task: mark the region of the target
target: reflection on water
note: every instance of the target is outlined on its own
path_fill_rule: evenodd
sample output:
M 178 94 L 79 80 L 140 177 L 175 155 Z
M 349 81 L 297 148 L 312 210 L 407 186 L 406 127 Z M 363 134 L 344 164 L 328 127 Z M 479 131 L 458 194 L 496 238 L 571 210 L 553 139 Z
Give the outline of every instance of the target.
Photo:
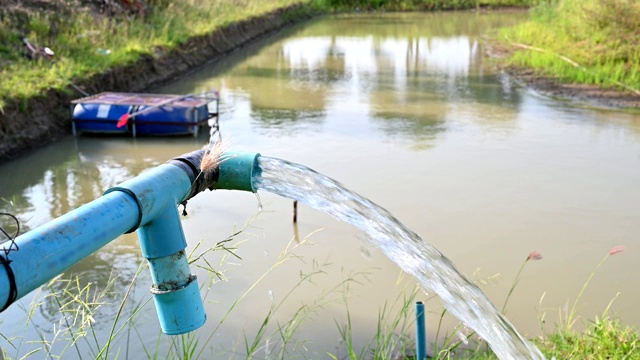
M 68 272 L 59 279 L 46 285 L 47 291 L 58 296 L 47 296 L 40 299 L 41 305 L 37 309 L 44 320 L 44 324 L 35 323 L 43 333 L 54 333 L 57 329 L 46 325 L 58 323 L 61 318 L 61 314 L 68 314 L 69 319 L 74 319 L 78 314 L 74 312 L 75 308 L 81 305 L 80 300 L 91 307 L 100 308 L 100 311 L 92 312 L 87 311 L 86 316 L 90 315 L 95 323 L 92 327 L 102 332 L 107 331 L 116 317 L 118 308 L 114 306 L 99 306 L 103 304 L 119 304 L 137 270 L 137 266 L 141 261 L 135 250 L 127 246 L 109 246 L 108 251 L 103 251 L 91 255 L 71 268 Z M 148 296 L 143 286 L 139 291 L 140 299 L 133 294 L 134 302 Z M 135 237 L 131 237 L 133 245 L 137 246 Z M 142 276 L 145 280 L 149 281 L 145 272 Z
M 179 155 L 181 151 L 190 147 L 183 145 L 177 148 L 169 145 L 175 140 L 138 139 L 137 140 L 114 138 L 108 140 L 90 137 L 81 137 L 76 139 L 67 139 L 48 146 L 40 152 L 28 154 L 16 161 L 0 165 L 2 181 L 1 204 L 0 208 L 6 211 L 19 214 L 27 229 L 37 226 L 62 215 L 100 196 L 108 189 L 140 173 L 144 170 L 161 163 L 172 157 Z M 148 146 L 164 146 L 151 153 L 147 153 Z M 193 140 L 191 144 L 200 147 L 201 140 Z M 189 141 L 177 140 L 189 145 Z
M 336 121 L 335 113 L 346 113 L 351 123 L 361 116 L 372 118 L 384 134 L 390 136 L 413 137 L 423 146 L 436 139 L 438 134 L 447 130 L 448 122 L 463 105 L 471 109 L 486 104 L 487 109 L 478 113 L 486 118 L 513 119 L 522 95 L 507 81 L 501 81 L 500 75 L 482 70 L 483 52 L 479 35 L 495 24 L 475 25 L 473 32 L 466 34 L 458 29 L 468 27 L 478 19 L 471 14 L 459 15 L 453 23 L 441 14 L 414 15 L 396 14 L 383 17 L 342 16 L 330 21 L 317 21 L 306 27 L 294 37 L 277 41 L 265 47 L 258 55 L 245 59 L 224 74 L 222 84 L 227 96 L 248 98 L 251 109 L 250 114 L 255 126 L 266 129 L 272 128 L 269 134 L 276 136 L 291 132 L 314 133 Z M 508 25 L 521 16 L 513 15 L 502 22 Z M 342 129 L 346 130 L 352 125 L 343 120 Z M 357 28 L 355 24 L 362 26 L 366 31 Z
M 525 334 L 540 333 L 536 311 L 554 313 L 579 292 L 582 281 L 612 245 L 625 244 L 627 251 L 601 268 L 581 309 L 585 319 L 600 313 L 618 290 L 624 292 L 612 307 L 628 324 L 640 324 L 636 308 L 640 294 L 635 286 L 640 254 L 638 214 L 640 210 L 640 118 L 636 115 L 576 108 L 518 87 L 509 76 L 496 72 L 483 57 L 482 35 L 523 19 L 526 13 L 448 13 L 424 14 L 363 14 L 321 18 L 286 30 L 241 49 L 217 63 L 151 92 L 184 93 L 221 89 L 221 134 L 234 139 L 233 147 L 304 164 L 334 178 L 390 210 L 401 221 L 448 256 L 464 274 L 471 274 L 479 268 L 482 279 L 500 272 L 502 279 L 483 289 L 495 304 L 503 302 L 511 277 L 529 251 L 540 250 L 545 258 L 527 268 L 509 306 L 508 318 Z M 366 273 L 366 279 L 348 302 L 356 346 L 368 344 L 380 308 L 403 290 L 398 288 L 398 268 L 376 250 L 362 247 L 361 234 L 303 206 L 299 208 L 298 226 L 291 228 L 291 201 L 261 193 L 264 210 L 238 238 L 238 261 L 213 252 L 207 260 L 230 281 L 216 281 L 206 298 L 208 321 L 198 335 L 213 338 L 208 346 L 218 358 L 228 358 L 244 347 L 243 334 L 252 339 L 272 305 L 287 299 L 277 320 L 284 324 L 301 304 L 310 304 L 350 273 Z M 94 199 L 110 187 L 167 160 L 205 145 L 208 140 L 205 130 L 200 138 L 116 138 L 84 137 L 66 139 L 0 166 L 0 210 L 18 214 L 27 229 L 34 227 Z M 200 240 L 203 248 L 212 246 L 242 226 L 259 208 L 253 194 L 218 191 L 203 193 L 191 201 L 183 225 L 191 251 Z M 121 299 L 141 261 L 136 236 L 127 234 L 64 274 L 69 279 L 82 272 L 84 282 L 102 285 L 113 274 L 118 275 L 108 299 Z M 325 357 L 327 351 L 339 354 L 342 347 L 335 324 L 344 322 L 345 305 L 339 301 L 298 330 L 300 339 L 313 339 L 305 345 L 307 358 Z M 121 340 L 122 350 L 129 344 L 130 356 L 158 342 L 158 322 L 152 305 L 141 312 L 130 340 Z M 303 239 L 310 234 L 316 246 L 299 249 L 302 261 L 271 271 L 258 286 L 251 286 L 269 270 L 292 238 Z M 0 315 L 0 333 L 38 339 L 38 333 L 23 328 L 25 312 L 17 306 Z M 333 269 L 321 269 L 327 276 L 292 294 L 300 272 L 313 271 L 316 264 L 333 264 Z M 102 305 L 94 317 L 101 328 L 108 329 L 120 302 Z M 60 314 L 49 298 L 43 314 L 32 319 L 44 332 Z M 134 288 L 134 305 L 149 299 L 147 270 Z M 429 302 L 428 322 L 438 322 L 439 305 Z M 226 317 L 229 307 L 249 288 L 253 291 Z M 199 267 L 195 271 L 204 282 L 211 275 Z M 171 341 L 162 336 L 162 352 Z M 544 292 L 543 308 L 535 311 Z M 450 329 L 458 325 L 452 320 L 445 324 Z M 33 295 L 20 304 L 26 308 Z M 25 354 L 30 348 L 24 345 L 19 352 Z

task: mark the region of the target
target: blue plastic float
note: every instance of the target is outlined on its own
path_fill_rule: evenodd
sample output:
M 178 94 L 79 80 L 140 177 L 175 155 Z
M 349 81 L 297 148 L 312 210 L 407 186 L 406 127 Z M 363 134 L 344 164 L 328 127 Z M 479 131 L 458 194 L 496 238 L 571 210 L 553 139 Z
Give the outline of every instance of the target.
M 95 95 L 82 98 L 71 101 L 72 125 L 73 134 L 81 133 L 114 134 L 125 134 L 134 136 L 147 136 L 198 135 L 200 127 L 206 124 L 217 127 L 218 119 L 218 106 L 219 98 L 217 92 L 195 95 L 142 94 L 132 93 L 104 92 Z M 124 117 L 128 118 L 124 126 L 120 120 Z

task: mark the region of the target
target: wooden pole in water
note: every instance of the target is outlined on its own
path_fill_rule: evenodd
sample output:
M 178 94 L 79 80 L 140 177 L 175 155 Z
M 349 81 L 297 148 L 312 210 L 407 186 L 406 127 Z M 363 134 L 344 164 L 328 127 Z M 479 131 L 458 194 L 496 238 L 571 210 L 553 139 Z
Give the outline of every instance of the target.
M 294 200 L 293 205 L 293 223 L 297 223 L 297 207 L 298 201 L 296 200 Z

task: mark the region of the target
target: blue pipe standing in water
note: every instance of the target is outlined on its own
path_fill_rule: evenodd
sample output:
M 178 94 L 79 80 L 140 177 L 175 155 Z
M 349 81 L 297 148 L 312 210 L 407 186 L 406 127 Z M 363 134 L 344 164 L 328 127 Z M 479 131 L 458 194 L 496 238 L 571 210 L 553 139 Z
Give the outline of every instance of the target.
M 103 196 L 48 223 L 24 234 L 14 240 L 19 250 L 5 253 L 0 268 L 0 309 L 4 310 L 11 304 L 124 233 L 137 230 L 143 256 L 148 260 L 153 283 L 151 288 L 163 333 L 175 335 L 193 331 L 204 324 L 206 316 L 200 295 L 196 276 L 191 274 L 185 250 L 187 244 L 181 224 L 177 206 L 204 190 L 222 189 L 254 191 L 251 181 L 253 172 L 257 169 L 256 159 L 260 155 L 253 153 L 225 153 L 225 161 L 213 168 L 201 173 L 199 164 L 205 154 L 205 150 L 199 150 L 174 159 L 106 191 Z
M 423 360 L 427 359 L 426 344 L 426 331 L 425 310 L 424 303 L 418 300 L 415 304 L 416 326 L 416 360 Z

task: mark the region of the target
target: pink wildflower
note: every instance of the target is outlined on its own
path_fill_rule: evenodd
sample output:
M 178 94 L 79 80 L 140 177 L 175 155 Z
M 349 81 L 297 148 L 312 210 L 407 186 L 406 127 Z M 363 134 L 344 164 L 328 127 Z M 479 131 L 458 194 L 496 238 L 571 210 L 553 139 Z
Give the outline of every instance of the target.
M 543 257 L 541 253 L 537 251 L 532 251 L 528 256 L 526 260 L 526 261 L 533 260 L 541 260 Z
M 624 251 L 625 249 L 626 248 L 622 245 L 617 245 L 610 249 L 609 253 L 607 254 L 611 255 L 615 255 Z

